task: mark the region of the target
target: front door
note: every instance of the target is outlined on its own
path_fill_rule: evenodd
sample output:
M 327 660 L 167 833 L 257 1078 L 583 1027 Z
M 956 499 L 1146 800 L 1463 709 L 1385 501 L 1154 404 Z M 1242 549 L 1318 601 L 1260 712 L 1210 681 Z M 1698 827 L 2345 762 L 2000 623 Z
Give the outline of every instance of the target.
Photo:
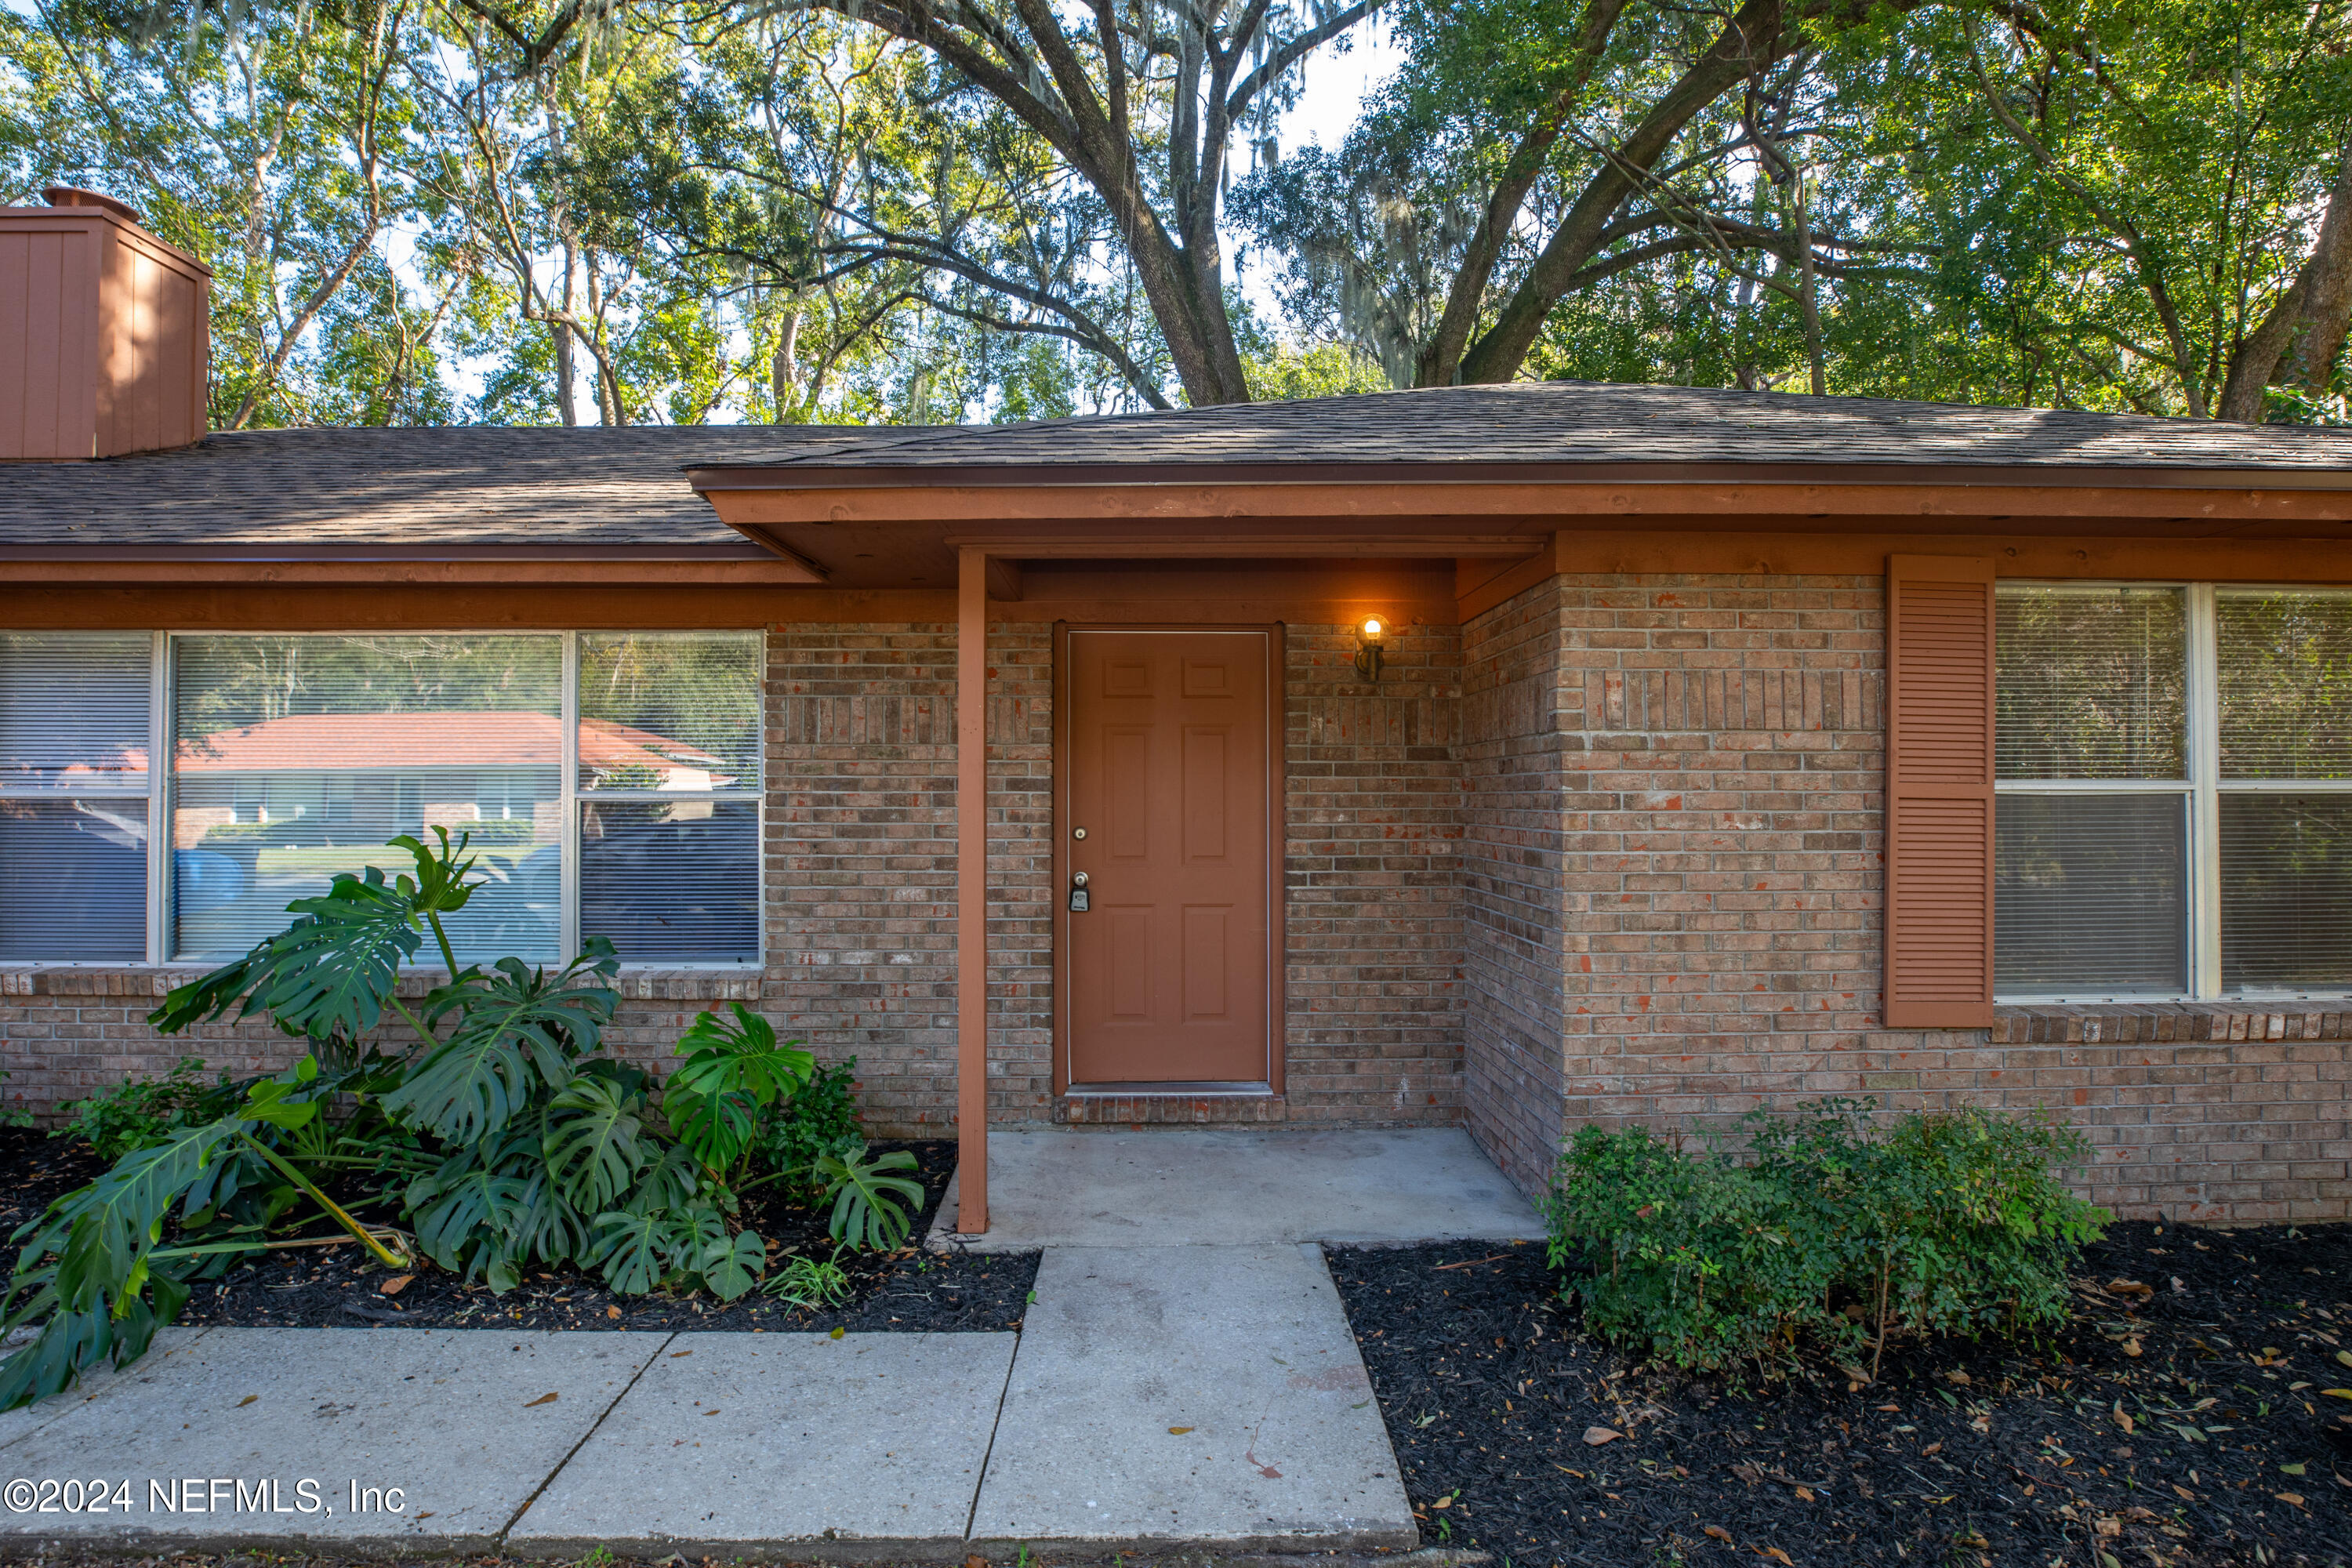
M 1068 638 L 1064 903 L 1084 872 L 1086 910 L 1066 913 L 1069 1081 L 1075 1085 L 1267 1081 L 1270 1058 L 1268 634 L 1260 632 L 1073 631 Z

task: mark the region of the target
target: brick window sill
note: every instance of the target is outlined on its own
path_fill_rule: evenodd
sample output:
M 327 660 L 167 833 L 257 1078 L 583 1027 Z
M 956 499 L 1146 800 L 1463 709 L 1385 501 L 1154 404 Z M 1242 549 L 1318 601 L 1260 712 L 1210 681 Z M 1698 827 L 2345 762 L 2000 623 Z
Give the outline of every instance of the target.
M 82 965 L 0 964 L 0 996 L 127 996 L 162 998 L 171 990 L 209 973 L 209 966 L 163 965 Z M 763 972 L 753 964 L 689 968 L 624 963 L 616 978 L 615 987 L 628 1001 L 758 1001 Z M 419 996 L 445 977 L 445 971 L 418 969 L 403 973 L 396 990 L 402 997 Z
M 2352 1037 L 2352 997 L 2298 999 L 2257 999 L 2215 1002 L 2127 1002 L 1998 1005 L 1990 1037 L 1994 1044 L 2068 1043 L 2105 1044 L 2344 1040 Z

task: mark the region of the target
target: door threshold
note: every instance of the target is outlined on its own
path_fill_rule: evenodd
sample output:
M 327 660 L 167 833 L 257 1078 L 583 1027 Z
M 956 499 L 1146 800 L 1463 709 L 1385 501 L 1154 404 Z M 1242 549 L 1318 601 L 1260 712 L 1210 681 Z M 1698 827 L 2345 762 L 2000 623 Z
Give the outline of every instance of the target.
M 1174 1096 L 1197 1096 L 1276 1098 L 1268 1083 L 1242 1080 L 1167 1080 L 1086 1084 L 1071 1083 L 1064 1092 L 1070 1098 L 1119 1098 Z

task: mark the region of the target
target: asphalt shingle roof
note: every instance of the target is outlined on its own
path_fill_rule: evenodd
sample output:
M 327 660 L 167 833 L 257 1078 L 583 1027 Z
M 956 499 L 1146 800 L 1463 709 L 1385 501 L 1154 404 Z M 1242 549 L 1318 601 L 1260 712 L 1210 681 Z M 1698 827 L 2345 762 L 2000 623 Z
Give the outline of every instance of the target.
M 1146 479 L 1153 469 L 1313 465 L 1550 466 L 1606 465 L 1890 465 L 1927 473 L 1933 467 L 2037 468 L 2086 478 L 2104 468 L 2272 472 L 2291 482 L 2352 478 L 2352 431 L 1593 383 L 1551 383 L 1375 394 L 1310 401 L 982 426 L 846 428 L 820 426 L 320 428 L 217 434 L 191 448 L 90 462 L 0 466 L 0 550 L 192 546 L 212 549 L 659 548 L 687 553 L 760 554 L 684 482 L 686 468 L 866 469 L 876 481 L 894 470 L 936 478 L 948 469 L 1114 469 Z
M 818 427 L 734 426 L 308 428 L 215 434 L 193 447 L 95 461 L 0 465 L 0 546 L 274 545 L 294 541 L 315 546 L 677 546 L 687 551 L 767 554 L 720 521 L 682 478 L 687 465 L 772 460 L 817 440 L 836 445 L 843 432 Z
M 2238 425 L 2185 419 L 1581 382 L 1552 382 L 1379 393 L 1306 401 L 1075 418 L 1019 425 L 859 433 L 832 444 L 815 443 L 777 460 L 788 466 L 924 468 L 1101 465 L 1744 463 L 2000 467 L 2352 470 L 2352 429 Z

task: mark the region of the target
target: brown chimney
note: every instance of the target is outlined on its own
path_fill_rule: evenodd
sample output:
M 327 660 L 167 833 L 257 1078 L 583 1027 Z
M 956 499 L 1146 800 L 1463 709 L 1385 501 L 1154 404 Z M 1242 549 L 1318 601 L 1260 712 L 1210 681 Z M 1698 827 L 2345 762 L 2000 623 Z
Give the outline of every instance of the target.
M 209 268 L 142 229 L 133 208 L 103 195 L 60 186 L 44 190 L 47 207 L 0 207 L 0 460 L 82 459 L 186 446 L 202 438 L 206 428 Z

